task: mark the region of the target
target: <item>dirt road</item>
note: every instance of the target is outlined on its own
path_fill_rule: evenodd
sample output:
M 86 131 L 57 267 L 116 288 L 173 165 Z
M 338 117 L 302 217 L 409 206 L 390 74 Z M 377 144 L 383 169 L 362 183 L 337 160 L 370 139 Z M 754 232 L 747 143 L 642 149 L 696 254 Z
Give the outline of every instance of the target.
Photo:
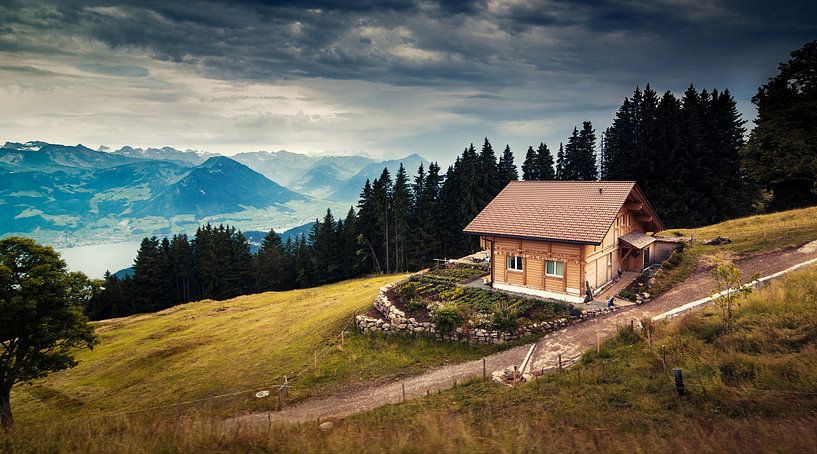
M 639 320 L 657 315 L 680 306 L 688 302 L 709 296 L 714 286 L 708 270 L 699 268 L 692 276 L 672 290 L 648 303 L 627 308 L 613 314 L 584 322 L 549 334 L 537 341 L 532 367 L 537 370 L 554 368 L 560 352 L 564 363 L 569 363 L 579 357 L 585 351 L 595 347 L 598 337 L 603 340 L 613 335 L 618 326 L 628 324 L 630 320 Z M 437 390 L 450 388 L 457 382 L 483 375 L 483 360 L 477 360 L 432 369 L 423 374 L 398 381 L 309 400 L 270 414 L 274 420 L 300 421 L 345 416 L 402 400 L 404 385 L 406 398 L 415 398 Z M 744 276 L 750 277 L 755 273 L 766 276 L 813 258 L 817 258 L 817 241 L 798 249 L 789 249 L 752 256 L 736 262 Z M 486 357 L 487 373 L 521 363 L 530 347 L 529 343 Z M 268 413 L 258 413 L 238 418 L 247 422 L 254 420 L 268 421 Z

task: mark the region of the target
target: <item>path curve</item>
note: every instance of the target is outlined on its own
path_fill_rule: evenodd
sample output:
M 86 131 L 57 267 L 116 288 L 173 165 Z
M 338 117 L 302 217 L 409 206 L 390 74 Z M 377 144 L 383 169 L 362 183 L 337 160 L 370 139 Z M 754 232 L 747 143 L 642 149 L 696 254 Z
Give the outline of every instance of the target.
M 451 388 L 457 382 L 481 376 L 483 372 L 482 359 L 434 368 L 422 374 L 397 381 L 366 387 L 324 397 L 310 399 L 277 412 L 256 413 L 235 418 L 243 422 L 279 420 L 292 422 L 341 417 L 402 401 L 404 385 L 407 399 L 424 396 L 429 392 Z M 562 355 L 563 364 L 569 364 L 578 359 L 584 351 L 595 347 L 597 338 L 603 340 L 613 335 L 619 326 L 663 313 L 692 301 L 709 296 L 714 285 L 708 270 L 700 267 L 689 278 L 671 290 L 650 302 L 637 306 L 629 307 L 608 315 L 583 322 L 548 334 L 537 341 L 532 365 L 535 370 L 552 370 L 556 366 L 558 354 Z M 778 272 L 810 259 L 817 258 L 817 250 L 809 246 L 817 243 L 813 242 L 801 248 L 793 248 L 750 256 L 734 262 L 748 279 L 755 273 L 765 276 Z M 486 357 L 487 373 L 521 363 L 532 343 L 509 349 Z

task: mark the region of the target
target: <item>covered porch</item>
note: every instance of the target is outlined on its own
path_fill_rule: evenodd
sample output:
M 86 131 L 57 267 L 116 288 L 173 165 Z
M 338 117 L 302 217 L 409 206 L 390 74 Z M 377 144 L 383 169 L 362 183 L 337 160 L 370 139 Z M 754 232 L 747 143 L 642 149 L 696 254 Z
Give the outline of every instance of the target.
M 652 261 L 651 256 L 652 248 L 652 244 L 656 242 L 655 238 L 644 233 L 636 231 L 619 237 L 620 263 L 621 269 L 627 272 L 640 272 L 651 265 Z

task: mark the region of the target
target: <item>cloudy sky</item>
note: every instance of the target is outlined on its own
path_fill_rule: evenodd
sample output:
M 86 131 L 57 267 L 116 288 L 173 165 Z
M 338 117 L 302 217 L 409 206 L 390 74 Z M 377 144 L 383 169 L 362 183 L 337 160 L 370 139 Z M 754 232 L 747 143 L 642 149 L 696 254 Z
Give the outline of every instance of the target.
M 553 149 L 583 120 L 592 120 L 598 132 L 608 126 L 620 102 L 639 84 L 680 93 L 691 81 L 699 88 L 731 89 L 745 118 L 755 116 L 750 100 L 758 85 L 775 73 L 777 64 L 805 42 L 817 39 L 817 2 L 660 0 L 580 2 L 509 0 L 445 2 L 423 1 L 189 1 L 1 0 L 0 11 L 0 141 L 40 139 L 56 143 L 119 146 L 169 146 L 232 154 L 242 151 L 283 149 L 309 153 L 360 153 L 390 158 L 415 152 L 447 163 L 469 143 L 488 135 L 497 149 L 509 143 L 519 157 L 527 146 L 545 140 Z

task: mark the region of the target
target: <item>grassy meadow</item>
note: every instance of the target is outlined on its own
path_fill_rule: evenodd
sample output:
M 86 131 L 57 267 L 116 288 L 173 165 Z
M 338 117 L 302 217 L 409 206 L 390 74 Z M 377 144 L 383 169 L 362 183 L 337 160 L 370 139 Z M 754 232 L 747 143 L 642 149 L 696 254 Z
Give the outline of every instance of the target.
M 689 277 L 701 264 L 711 262 L 711 258 L 719 254 L 731 259 L 738 259 L 743 256 L 801 246 L 805 243 L 817 240 L 817 206 L 768 214 L 758 215 L 735 219 L 708 226 L 691 229 L 668 229 L 659 234 L 663 236 L 676 236 L 695 237 L 696 241 L 687 244 L 678 265 L 657 277 L 657 281 L 652 287 L 651 294 L 660 294 Z M 706 246 L 700 240 L 712 239 L 719 236 L 726 237 L 732 240 L 729 244 Z
M 337 421 L 332 431 L 320 432 L 318 423 L 286 424 L 263 422 L 243 425 L 195 413 L 184 414 L 180 419 L 152 414 L 129 415 L 36 427 L 20 424 L 6 440 L 6 447 L 24 446 L 31 451 L 122 452 L 459 452 L 512 452 L 590 450 L 621 452 L 653 452 L 664 450 L 687 452 L 733 452 L 738 450 L 788 452 L 805 452 L 817 447 L 817 269 L 813 267 L 792 274 L 749 296 L 738 308 L 732 332 L 726 332 L 717 307 L 711 307 L 659 325 L 647 325 L 652 334 L 649 343 L 644 329 L 623 327 L 615 337 L 602 344 L 600 352 L 589 351 L 575 367 L 514 388 L 474 381 L 426 398 L 395 404 Z M 683 369 L 687 394 L 678 397 L 671 376 L 672 368 Z M 666 348 L 666 366 L 662 361 L 661 346 Z
M 55 452 L 232 452 L 263 451 L 306 452 L 521 452 L 578 449 L 628 452 L 671 449 L 685 452 L 755 450 L 809 451 L 817 441 L 817 269 L 802 270 L 751 295 L 737 313 L 733 333 L 725 333 L 716 308 L 709 308 L 657 326 L 650 346 L 643 333 L 624 330 L 563 374 L 548 376 L 515 389 L 475 381 L 429 397 L 392 405 L 337 421 L 334 429 L 323 434 L 316 423 L 239 425 L 224 418 L 247 411 L 274 410 L 277 399 L 255 399 L 251 392 L 281 382 L 284 375 L 301 374 L 291 380 L 290 402 L 420 372 L 436 365 L 478 358 L 504 347 L 438 343 L 422 339 L 360 335 L 350 330 L 341 349 L 338 335 L 354 315 L 370 308 L 378 288 L 400 276 L 382 276 L 352 280 L 318 288 L 251 295 L 224 301 L 200 301 L 162 311 L 95 323 L 101 342 L 93 351 L 78 351 L 79 366 L 13 389 L 12 400 L 17 426 L 0 437 L 0 451 Z M 721 252 L 737 256 L 798 246 L 817 238 L 817 207 L 724 222 L 715 226 L 676 232 L 701 238 L 728 236 L 734 243 L 720 246 L 689 245 L 681 261 L 659 284 L 677 282 L 689 276 L 708 256 Z M 667 369 L 682 367 L 687 384 L 687 396 L 678 397 L 660 356 L 660 345 L 667 346 Z M 219 398 L 179 405 L 183 402 L 228 394 Z
M 349 322 L 355 312 L 360 313 L 370 308 L 376 293 L 382 285 L 396 280 L 400 276 L 381 276 L 347 281 L 318 288 L 244 296 L 224 301 L 202 301 L 178 306 L 153 314 L 144 314 L 94 323 L 101 342 L 95 349 L 78 351 L 76 368 L 53 374 L 30 385 L 17 385 L 11 393 L 16 422 L 21 426 L 77 417 L 166 406 L 166 412 L 176 412 L 178 403 L 231 393 L 246 392 L 181 407 L 183 411 L 205 411 L 219 416 L 241 411 L 274 409 L 278 399 L 254 399 L 251 391 L 282 383 L 284 375 L 288 375 L 292 386 L 288 393 L 290 401 L 333 391 L 377 378 L 382 380 L 417 373 L 431 366 L 477 358 L 501 347 L 438 343 L 433 341 L 375 337 L 357 334 Z M 340 349 L 340 332 L 345 326 L 347 330 Z

